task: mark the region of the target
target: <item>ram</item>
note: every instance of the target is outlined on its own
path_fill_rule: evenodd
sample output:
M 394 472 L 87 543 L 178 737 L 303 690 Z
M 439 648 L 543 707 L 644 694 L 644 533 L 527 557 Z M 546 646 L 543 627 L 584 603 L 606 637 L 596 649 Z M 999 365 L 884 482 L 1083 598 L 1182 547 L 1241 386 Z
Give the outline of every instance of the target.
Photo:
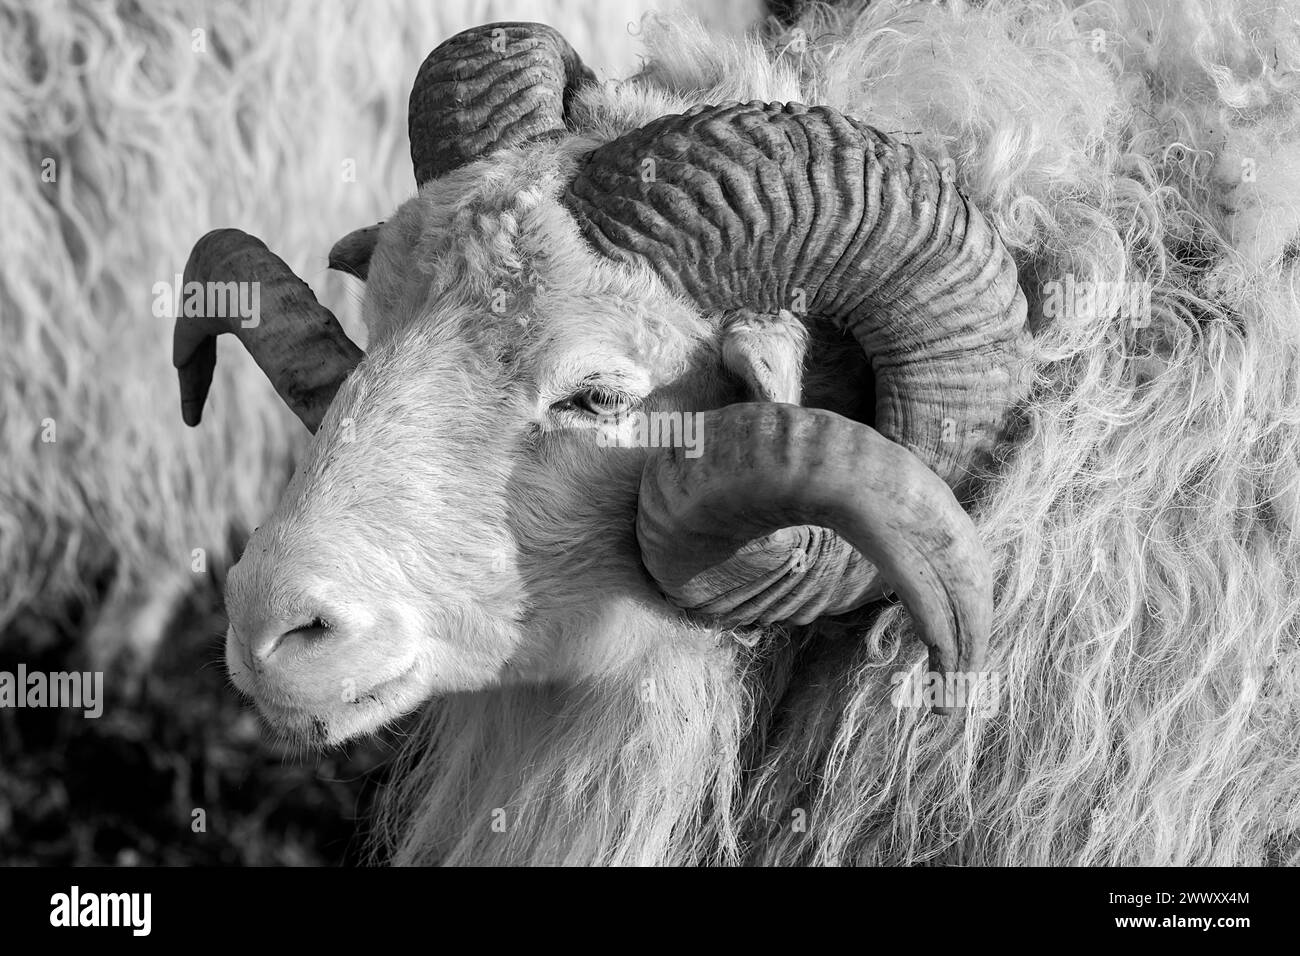
M 258 240 L 234 229 L 207 234 L 191 252 L 186 279 L 260 283 L 261 324 L 208 315 L 177 320 L 174 341 L 185 420 L 199 423 L 222 331 L 238 336 L 315 438 L 286 492 L 228 576 L 230 676 L 275 727 L 327 746 L 427 704 L 381 810 L 377 853 L 400 863 L 1239 863 L 1294 858 L 1300 818 L 1295 661 L 1296 330 L 1283 262 L 1247 273 L 1223 228 L 1204 214 L 1196 178 L 1134 109 L 1152 95 L 1089 38 L 1123 42 L 1149 27 L 1113 8 L 876 6 L 843 22 L 819 14 L 773 43 L 712 41 L 688 21 L 648 24 L 649 61 L 632 81 L 599 84 L 560 34 L 540 24 L 498 23 L 459 33 L 429 54 L 411 91 L 409 129 L 418 193 L 384 222 L 340 240 L 331 263 L 366 280 L 364 356 L 300 280 Z M 633 417 L 691 415 L 699 447 L 651 447 Z M 1238 263 L 1235 298 L 1207 294 L 1205 274 Z M 1054 315 L 1044 306 L 1054 282 L 1074 290 Z
M 0 105 L 0 171 L 5 197 L 0 252 L 0 646 L 18 654 L 60 629 L 103 664 L 129 649 L 146 665 L 166 634 L 175 634 L 177 608 L 274 504 L 307 437 L 249 360 L 226 360 L 218 372 L 223 399 L 211 409 L 205 435 L 189 434 L 173 413 L 166 334 L 175 310 L 177 249 L 214 224 L 236 221 L 284 248 L 293 267 L 322 278 L 316 289 L 351 331 L 360 324 L 347 278 L 327 275 L 317 232 L 338 233 L 404 196 L 406 131 L 388 118 L 404 105 L 412 76 L 429 49 L 422 37 L 448 35 L 484 16 L 517 16 L 519 0 L 491 0 L 465 12 L 450 4 L 289 2 L 272 6 L 231 0 L 199 13 L 188 0 L 109 6 L 89 0 L 56 6 L 0 0 Z M 529 0 L 534 17 L 554 17 L 588 48 L 601 36 L 593 67 L 618 71 L 637 61 L 627 23 L 658 0 L 587 3 Z M 754 13 L 752 0 L 724 0 L 700 9 L 721 32 L 739 29 Z M 320 213 L 310 221 L 291 213 L 314 204 Z

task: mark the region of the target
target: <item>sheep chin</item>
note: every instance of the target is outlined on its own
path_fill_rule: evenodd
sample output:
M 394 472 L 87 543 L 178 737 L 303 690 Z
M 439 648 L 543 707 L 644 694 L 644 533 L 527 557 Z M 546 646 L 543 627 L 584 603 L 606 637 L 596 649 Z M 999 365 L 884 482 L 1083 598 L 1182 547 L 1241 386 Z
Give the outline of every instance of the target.
M 350 740 L 377 733 L 388 725 L 419 708 L 432 697 L 420 677 L 421 667 L 416 663 L 395 677 L 380 681 L 365 691 L 359 692 L 353 701 L 341 701 L 327 709 L 280 704 L 275 701 L 263 690 L 244 691 L 252 699 L 258 713 L 272 733 L 282 735 L 292 742 L 313 749 L 320 749 L 343 744 Z

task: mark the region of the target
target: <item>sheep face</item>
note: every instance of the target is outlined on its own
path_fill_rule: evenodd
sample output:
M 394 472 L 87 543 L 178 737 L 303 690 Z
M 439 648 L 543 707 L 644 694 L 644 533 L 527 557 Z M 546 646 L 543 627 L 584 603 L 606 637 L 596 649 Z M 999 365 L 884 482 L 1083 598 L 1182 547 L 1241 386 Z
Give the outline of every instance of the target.
M 725 627 L 784 622 L 803 624 L 855 609 L 894 590 L 911 612 L 935 673 L 980 672 L 992 620 L 992 579 L 981 541 L 957 494 L 979 473 L 1027 388 L 1025 306 L 1011 255 L 947 173 L 912 147 L 830 108 L 757 102 L 705 105 L 628 129 L 631 118 L 602 113 L 594 78 L 556 32 L 531 24 L 507 24 L 454 36 L 427 58 L 413 86 L 409 123 L 419 195 L 379 230 L 369 226 L 334 246 L 330 263 L 365 277 L 371 350 L 364 360 L 326 309 L 260 241 L 231 229 L 207 234 L 192 251 L 186 277 L 245 276 L 261 284 L 270 321 L 251 328 L 218 315 L 177 322 L 174 339 L 185 420 L 197 424 L 212 375 L 217 333 L 236 333 L 317 439 L 274 518 L 256 534 L 229 584 L 231 672 L 279 726 L 329 742 L 366 730 L 434 695 L 514 682 L 589 678 L 636 666 L 655 629 L 693 635 L 687 617 Z M 509 101 L 517 122 L 493 106 Z M 936 703 L 947 714 L 966 704 Z
M 735 400 L 738 384 L 723 372 L 715 328 L 662 289 L 655 280 L 595 259 L 531 168 L 455 196 L 454 182 L 409 201 L 383 229 L 370 272 L 365 306 L 373 340 L 367 356 L 343 385 L 275 514 L 255 532 L 228 581 L 227 662 L 234 681 L 278 728 L 318 742 L 334 742 L 372 729 L 432 696 L 513 682 L 584 676 L 620 666 L 632 653 L 609 620 L 636 607 L 673 615 L 639 564 L 634 531 L 638 484 L 647 449 L 635 446 L 635 418 L 615 413 L 707 409 Z

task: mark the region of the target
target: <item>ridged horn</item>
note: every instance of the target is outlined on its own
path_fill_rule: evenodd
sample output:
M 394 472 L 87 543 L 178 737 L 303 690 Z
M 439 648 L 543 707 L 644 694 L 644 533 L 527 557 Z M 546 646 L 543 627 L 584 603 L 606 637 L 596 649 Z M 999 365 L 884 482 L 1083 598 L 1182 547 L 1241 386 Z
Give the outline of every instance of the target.
M 183 273 L 182 308 L 176 318 L 173 337 L 173 363 L 178 370 L 183 420 L 192 427 L 199 424 L 216 363 L 216 337 L 223 333 L 234 333 L 267 376 L 283 400 L 314 434 L 340 385 L 361 360 L 363 352 L 346 336 L 334 315 L 318 302 L 310 288 L 258 239 L 237 229 L 220 229 L 208 233 L 195 244 Z M 231 291 L 238 297 L 241 288 L 248 290 L 247 300 L 257 302 L 255 315 L 231 315 Z M 186 292 L 199 283 L 205 293 L 193 300 Z M 208 289 L 220 292 L 220 296 L 207 296 Z M 211 309 L 218 298 L 225 305 Z
M 574 91 L 596 78 L 560 33 L 540 23 L 498 22 L 460 32 L 435 48 L 420 67 L 409 98 L 408 127 L 414 171 L 418 187 L 497 149 L 522 145 L 563 132 L 566 126 L 567 104 Z M 356 230 L 336 243 L 329 254 L 329 267 L 367 280 L 370 260 L 378 239 L 379 225 Z
M 754 541 L 814 516 L 820 525 L 836 532 L 870 560 L 908 608 L 919 636 L 929 648 L 930 670 L 936 673 L 981 673 L 991 624 L 993 579 L 975 528 L 947 485 L 911 453 L 868 427 L 827 411 L 773 403 L 733 405 L 701 415 L 702 455 L 691 459 L 680 448 L 650 457 L 640 485 L 637 530 L 651 575 L 668 587 L 691 579 L 732 552 L 736 540 Z M 948 714 L 970 702 L 944 696 L 935 710 Z
M 666 281 L 706 310 L 799 313 L 807 322 L 826 321 L 854 335 L 870 362 L 875 382 L 875 430 L 911 453 L 960 497 L 969 490 L 1028 388 L 1026 308 L 1013 261 L 984 217 L 964 199 L 950 176 L 907 145 L 829 108 L 754 102 L 697 108 L 683 115 L 666 116 L 592 151 L 582 160 L 563 198 L 587 240 L 600 252 L 617 260 L 648 263 Z M 683 514 L 681 535 L 663 534 L 641 540 L 647 568 L 694 567 L 693 576 L 667 575 L 658 583 L 676 604 L 737 624 L 783 620 L 801 623 L 859 606 L 888 589 L 878 570 L 812 515 L 756 540 L 737 533 L 707 568 L 694 561 L 696 545 Z M 816 561 L 795 560 L 809 546 Z M 674 526 L 671 514 L 657 519 L 666 527 Z
M 559 32 L 541 23 L 499 22 L 473 28 L 457 34 L 434 49 L 421 66 L 411 92 L 408 119 L 413 166 L 418 186 L 498 149 L 521 145 L 564 132 L 567 102 L 575 90 L 596 78 Z

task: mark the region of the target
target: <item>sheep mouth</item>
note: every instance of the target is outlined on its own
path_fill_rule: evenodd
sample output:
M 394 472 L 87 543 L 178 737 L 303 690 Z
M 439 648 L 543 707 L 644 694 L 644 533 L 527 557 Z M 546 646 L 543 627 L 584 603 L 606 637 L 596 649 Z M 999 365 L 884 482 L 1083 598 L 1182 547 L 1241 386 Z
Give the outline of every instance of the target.
M 259 714 L 271 729 L 317 747 L 341 743 L 347 739 L 377 730 L 391 721 L 415 709 L 404 690 L 412 686 L 418 665 L 412 664 L 396 675 L 378 682 L 347 700 L 340 698 L 336 706 L 326 709 L 316 705 L 301 706 L 273 700 L 265 693 L 249 693 Z
M 411 664 L 393 677 L 382 680 L 366 691 L 358 694 L 353 700 L 343 702 L 350 707 L 354 707 L 369 703 L 374 704 L 383 704 L 391 701 L 395 694 L 391 693 L 410 683 L 418 668 L 418 664 Z

